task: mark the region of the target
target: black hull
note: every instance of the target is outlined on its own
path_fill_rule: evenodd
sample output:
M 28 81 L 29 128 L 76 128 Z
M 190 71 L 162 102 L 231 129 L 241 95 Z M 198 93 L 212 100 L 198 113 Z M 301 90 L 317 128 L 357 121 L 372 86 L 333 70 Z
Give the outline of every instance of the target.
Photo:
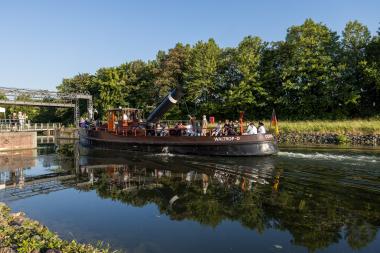
M 171 137 L 170 141 L 162 141 L 163 137 L 150 137 L 154 139 L 147 140 L 142 137 L 99 138 L 99 136 L 90 136 L 82 132 L 80 135 L 80 141 L 81 145 L 91 148 L 103 149 L 120 150 L 145 152 L 154 153 L 163 153 L 182 154 L 197 155 L 220 156 L 263 156 L 275 154 L 278 152 L 277 143 L 275 139 L 265 140 L 257 140 L 250 136 L 233 137 L 237 141 L 226 140 L 222 140 L 215 143 L 215 137 L 183 137 L 187 139 L 178 140 L 182 137 Z M 198 138 L 200 142 L 192 141 L 186 141 L 191 139 L 189 138 Z M 172 139 L 179 139 L 176 141 L 172 141 Z M 153 140 L 157 138 L 157 142 Z

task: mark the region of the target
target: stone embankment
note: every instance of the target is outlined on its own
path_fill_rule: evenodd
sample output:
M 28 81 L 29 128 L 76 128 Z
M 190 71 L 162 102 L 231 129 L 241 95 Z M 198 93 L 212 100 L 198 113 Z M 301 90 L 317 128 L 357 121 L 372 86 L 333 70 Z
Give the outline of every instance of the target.
M 110 252 L 107 248 L 101 249 L 85 244 L 81 244 L 74 241 L 68 242 L 59 238 L 58 235 L 52 232 L 45 226 L 36 221 L 27 218 L 24 213 L 20 212 L 16 213 L 10 213 L 10 209 L 5 204 L 0 202 L 0 253 L 15 253 L 19 252 L 22 253 L 58 253 L 74 252 L 83 253 L 103 253 Z
M 313 133 L 282 133 L 279 138 L 279 143 L 286 144 L 344 144 L 357 145 L 376 146 L 380 145 L 380 135 L 365 135 L 343 134 L 335 134 L 333 133 L 329 134 L 323 133 L 325 134 Z

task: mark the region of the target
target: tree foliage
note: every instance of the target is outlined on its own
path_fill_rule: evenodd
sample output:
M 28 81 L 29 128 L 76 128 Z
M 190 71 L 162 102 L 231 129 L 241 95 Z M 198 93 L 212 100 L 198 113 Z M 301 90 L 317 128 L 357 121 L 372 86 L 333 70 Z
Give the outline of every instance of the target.
M 245 111 L 247 118 L 258 119 L 269 118 L 274 107 L 282 119 L 325 119 L 378 116 L 380 108 L 380 34 L 372 36 L 366 26 L 356 21 L 349 21 L 340 36 L 324 24 L 308 19 L 302 24 L 290 27 L 287 32 L 285 40 L 268 43 L 256 36 L 245 37 L 235 48 L 220 48 L 214 40 L 200 41 L 191 46 L 179 43 L 167 51 L 158 51 L 156 59 L 146 62 L 139 60 L 124 63 L 120 66 L 101 68 L 94 74 L 83 73 L 63 80 L 57 90 L 68 92 L 88 92 L 94 96 L 94 105 L 101 115 L 109 108 L 120 106 L 131 106 L 143 108 L 148 112 L 173 88 L 179 86 L 184 87 L 186 93 L 181 103 L 167 116 L 173 118 L 186 117 L 187 114 L 194 114 L 198 117 L 204 114 L 224 118 L 237 119 L 240 111 Z

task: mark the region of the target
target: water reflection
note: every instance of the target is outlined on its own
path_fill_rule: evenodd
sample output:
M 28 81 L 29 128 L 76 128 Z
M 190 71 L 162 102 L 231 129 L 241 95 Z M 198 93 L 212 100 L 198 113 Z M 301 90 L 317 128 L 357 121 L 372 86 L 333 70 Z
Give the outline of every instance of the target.
M 278 233 L 289 232 L 292 237 L 291 244 L 305 247 L 310 251 L 328 248 L 335 244 L 347 243 L 352 250 L 365 250 L 372 244 L 376 244 L 376 238 L 380 223 L 380 171 L 375 169 L 371 159 L 365 165 L 351 165 L 329 158 L 325 160 L 312 161 L 303 155 L 300 159 L 286 153 L 278 156 L 258 158 L 217 158 L 182 156 L 164 156 L 118 153 L 94 152 L 80 154 L 75 151 L 71 161 L 61 158 L 54 160 L 60 166 L 42 175 L 33 175 L 25 178 L 20 172 L 4 177 L 5 189 L 0 190 L 0 195 L 7 201 L 16 201 L 16 196 L 31 197 L 26 193 L 41 194 L 71 188 L 84 192 L 95 191 L 100 198 L 113 200 L 136 207 L 143 208 L 152 204 L 157 206 L 161 215 L 167 216 L 176 221 L 194 221 L 205 226 L 216 228 L 226 221 L 237 222 L 246 229 L 261 234 L 268 230 Z M 2 173 L 12 173 L 13 169 L 2 168 Z

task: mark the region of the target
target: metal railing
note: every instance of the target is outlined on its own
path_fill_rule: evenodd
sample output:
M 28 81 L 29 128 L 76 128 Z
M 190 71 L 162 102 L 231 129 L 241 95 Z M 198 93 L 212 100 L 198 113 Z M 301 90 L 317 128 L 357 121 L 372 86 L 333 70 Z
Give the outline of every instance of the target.
M 22 123 L 15 121 L 11 121 L 9 122 L 0 122 L 0 131 L 4 132 L 5 131 L 22 131 L 26 132 L 31 131 L 41 131 L 56 130 L 61 128 L 62 124 L 60 123 Z

